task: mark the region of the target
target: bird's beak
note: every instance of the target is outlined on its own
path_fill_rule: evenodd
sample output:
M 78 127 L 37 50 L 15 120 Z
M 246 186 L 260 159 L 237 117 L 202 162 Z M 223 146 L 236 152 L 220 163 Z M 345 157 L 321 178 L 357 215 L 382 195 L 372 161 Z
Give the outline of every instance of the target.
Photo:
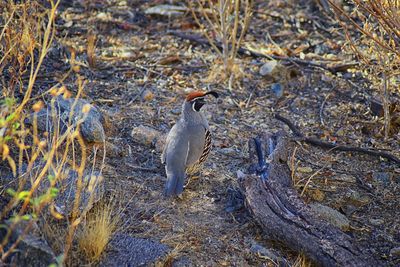
M 219 96 L 217 92 L 213 91 L 208 91 L 210 92 L 206 92 L 204 95 L 204 96 L 207 95 L 212 95 L 216 98 L 220 97 Z

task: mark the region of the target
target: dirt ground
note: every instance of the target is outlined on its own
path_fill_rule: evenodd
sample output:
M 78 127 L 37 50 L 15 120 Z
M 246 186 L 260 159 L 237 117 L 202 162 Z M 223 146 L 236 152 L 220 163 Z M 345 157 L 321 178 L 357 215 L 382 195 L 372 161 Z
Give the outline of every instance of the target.
M 266 62 L 266 58 L 243 55 L 238 57 L 245 76 L 229 91 L 224 83 L 207 81 L 210 71 L 217 63 L 215 54 L 210 47 L 194 43 L 172 35 L 168 31 L 185 31 L 199 34 L 190 13 L 172 17 L 144 14 L 146 9 L 164 1 L 89 1 L 84 5 L 72 0 L 62 5 L 57 23 L 58 30 L 56 46 L 50 53 L 46 64 L 59 73 L 66 65 L 61 56 L 71 47 L 76 50 L 76 60 L 83 63 L 78 73 L 87 80 L 84 97 L 101 109 L 108 119 L 106 130 L 108 142 L 115 146 L 116 153 L 110 150 L 105 162 L 104 174 L 107 192 L 120 196 L 125 210 L 122 218 L 125 232 L 135 236 L 154 239 L 170 246 L 173 250 L 163 262 L 184 262 L 199 266 L 275 266 L 272 260 L 250 251 L 254 242 L 269 249 L 293 265 L 298 255 L 279 245 L 268 243 L 267 238 L 244 208 L 230 213 L 225 211 L 231 190 L 237 188 L 237 171 L 246 172 L 248 167 L 247 141 L 261 131 L 291 130 L 273 118 L 274 111 L 289 118 L 299 126 L 304 134 L 343 144 L 386 149 L 400 157 L 398 133 L 385 142 L 380 132 L 383 122 L 374 118 L 369 108 L 369 100 L 377 95 L 378 91 L 371 87 L 356 73 L 330 73 L 324 70 L 282 61 L 282 71 L 273 77 L 262 77 L 258 69 Z M 389 254 L 390 250 L 400 246 L 400 167 L 386 160 L 354 153 L 330 151 L 297 142 L 295 158 L 297 169 L 293 179 L 300 193 L 311 176 L 303 197 L 307 203 L 317 201 L 336 209 L 345 215 L 351 221 L 349 233 L 367 247 L 376 257 L 384 260 L 388 266 L 399 266 L 400 258 Z M 339 25 L 310 1 L 255 1 L 252 22 L 245 40 L 245 46 L 271 53 L 284 49 L 289 50 L 297 57 L 302 53 L 314 60 L 336 64 L 353 61 L 351 57 L 341 46 L 346 42 Z M 162 197 L 165 175 L 160 159 L 160 143 L 145 144 L 131 137 L 133 127 L 146 126 L 166 134 L 179 116 L 182 102 L 187 91 L 209 88 L 217 91 L 221 96 L 218 101 L 211 101 L 206 110 L 213 135 L 214 147 L 200 175 L 191 178 L 181 199 L 168 200 Z M 89 68 L 87 64 L 86 44 L 89 35 L 96 35 L 95 67 Z M 278 82 L 284 87 L 283 96 L 278 98 L 271 89 L 271 84 Z M 69 90 L 74 91 L 74 76 L 64 82 Z M 44 77 L 38 81 L 44 83 L 52 79 Z M 393 99 L 399 100 L 399 94 L 392 94 Z

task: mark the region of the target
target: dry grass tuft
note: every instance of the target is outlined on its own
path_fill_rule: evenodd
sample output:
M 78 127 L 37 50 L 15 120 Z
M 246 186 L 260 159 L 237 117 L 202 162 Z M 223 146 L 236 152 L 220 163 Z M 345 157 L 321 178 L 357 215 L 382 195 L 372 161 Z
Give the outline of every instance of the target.
M 119 215 L 115 216 L 114 210 L 114 205 L 110 203 L 104 203 L 95 208 L 91 213 L 87 215 L 85 223 L 83 223 L 81 231 L 78 231 L 78 235 L 77 239 L 79 246 L 80 251 L 85 255 L 90 262 L 94 262 L 98 260 L 102 254 L 111 238 L 118 227 Z
M 307 257 L 302 253 L 298 255 L 294 263 L 293 263 L 292 267 L 309 267 L 313 266 L 311 261 L 307 259 Z

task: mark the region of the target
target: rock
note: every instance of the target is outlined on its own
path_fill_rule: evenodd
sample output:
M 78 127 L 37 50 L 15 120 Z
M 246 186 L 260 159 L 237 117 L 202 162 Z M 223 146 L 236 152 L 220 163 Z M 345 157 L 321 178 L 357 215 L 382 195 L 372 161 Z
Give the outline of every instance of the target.
M 250 240 L 250 250 L 251 252 L 256 254 L 260 257 L 263 258 L 267 258 L 277 263 L 281 263 L 285 260 L 283 258 L 277 255 L 276 254 L 273 250 L 265 248 L 265 247 L 259 244 L 255 241 L 254 240 Z
M 89 210 L 93 207 L 93 204 L 99 201 L 104 195 L 105 190 L 104 185 L 104 178 L 100 173 L 96 172 L 88 172 L 82 176 L 82 184 L 83 188 L 80 194 L 80 199 L 79 210 L 82 212 L 84 209 Z M 66 189 L 60 191 L 59 195 L 55 198 L 55 205 L 59 208 L 59 212 L 67 216 L 71 214 L 73 207 L 74 201 L 76 194 L 78 175 L 76 171 L 71 170 L 67 170 L 65 178 L 61 182 L 62 185 L 60 185 L 56 188 L 61 188 Z
M 274 95 L 278 98 L 282 97 L 284 92 L 283 86 L 279 83 L 274 83 L 273 85 L 272 83 L 271 89 Z
M 383 172 L 375 172 L 372 174 L 372 178 L 375 183 L 379 183 L 385 186 L 389 185 L 391 181 L 392 175 L 391 173 Z
M 48 266 L 53 263 L 57 262 L 55 254 L 49 246 L 46 240 L 42 238 L 40 234 L 40 230 L 36 223 L 32 222 L 32 226 L 28 232 L 18 245 L 16 250 L 11 254 L 10 259 L 10 266 L 31 266 L 35 267 Z M 12 234 L 9 244 L 11 244 L 20 237 L 28 225 L 29 221 L 22 221 L 18 222 Z M 8 225 L 11 225 L 11 222 L 7 222 Z
M 167 134 L 161 134 L 159 138 L 156 140 L 155 149 L 157 152 L 161 153 L 163 151 L 165 143 L 167 136 Z
M 132 138 L 139 143 L 140 143 L 147 146 L 156 144 L 157 140 L 161 138 L 161 133 L 153 128 L 141 125 L 132 129 L 131 134 Z
M 147 266 L 154 262 L 163 257 L 170 251 L 169 247 L 156 241 L 152 241 L 148 239 L 144 239 L 132 237 L 128 235 L 119 233 L 114 236 L 108 245 L 103 258 L 99 264 L 99 266 L 143 266 Z
M 78 174 L 76 171 L 69 169 L 65 169 L 61 174 L 55 186 L 59 191 L 54 200 L 55 208 L 57 212 L 66 217 L 71 215 L 77 191 L 77 186 Z M 104 184 L 104 180 L 102 175 L 95 171 L 91 173 L 91 170 L 85 172 L 82 178 L 82 189 L 80 193 L 79 211 L 88 210 L 92 208 L 94 203 L 98 202 L 103 196 L 105 191 Z M 50 183 L 48 179 L 44 179 L 40 185 L 36 196 L 42 195 L 47 191 L 50 186 Z
M 151 7 L 146 10 L 145 9 L 145 14 L 149 15 L 153 15 L 172 16 L 178 16 L 182 15 L 188 11 L 187 7 L 181 6 L 171 5 L 165 4 L 163 5 L 159 5 Z
M 278 62 L 275 60 L 271 60 L 261 66 L 259 72 L 261 76 L 272 75 L 273 72 L 278 65 Z
M 369 221 L 372 225 L 377 226 L 381 225 L 385 222 L 384 221 L 383 219 L 369 219 Z
M 320 218 L 325 220 L 335 226 L 345 231 L 349 230 L 350 226 L 350 223 L 346 216 L 336 210 L 318 203 L 312 203 L 308 205 L 314 213 L 320 217 Z
M 400 247 L 394 247 L 396 248 L 392 248 L 390 251 L 390 255 L 397 257 L 400 257 Z
M 80 132 L 84 140 L 90 143 L 103 143 L 105 140 L 105 134 L 103 126 L 104 122 L 104 119 L 98 109 L 85 100 L 81 99 L 76 100 L 73 98 L 66 99 L 62 96 L 58 96 L 55 101 L 53 111 L 51 104 L 37 112 L 37 126 L 39 131 L 52 132 L 56 125 L 53 122 L 53 112 L 58 120 L 60 134 L 64 134 L 70 121 L 72 126 L 75 127 L 80 123 Z M 26 123 L 33 125 L 34 114 L 33 114 L 27 118 Z M 89 107 L 90 108 L 86 114 L 83 111 L 84 107 Z M 71 113 L 72 108 L 73 112 Z

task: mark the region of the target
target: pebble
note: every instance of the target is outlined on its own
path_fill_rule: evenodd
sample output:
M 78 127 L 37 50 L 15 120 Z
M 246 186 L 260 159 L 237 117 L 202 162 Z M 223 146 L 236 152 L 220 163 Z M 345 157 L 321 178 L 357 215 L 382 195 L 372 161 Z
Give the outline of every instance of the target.
M 370 219 L 369 221 L 372 225 L 377 226 L 381 225 L 385 222 L 384 221 L 383 219 Z
M 270 60 L 272 61 L 269 61 L 262 66 L 260 68 L 259 72 L 261 76 L 263 76 L 270 75 L 274 70 L 277 67 L 278 63 L 278 62 L 274 60 Z
M 279 83 L 274 83 L 273 85 L 272 83 L 271 89 L 274 95 L 278 98 L 282 97 L 283 95 L 284 90 L 282 85 Z

